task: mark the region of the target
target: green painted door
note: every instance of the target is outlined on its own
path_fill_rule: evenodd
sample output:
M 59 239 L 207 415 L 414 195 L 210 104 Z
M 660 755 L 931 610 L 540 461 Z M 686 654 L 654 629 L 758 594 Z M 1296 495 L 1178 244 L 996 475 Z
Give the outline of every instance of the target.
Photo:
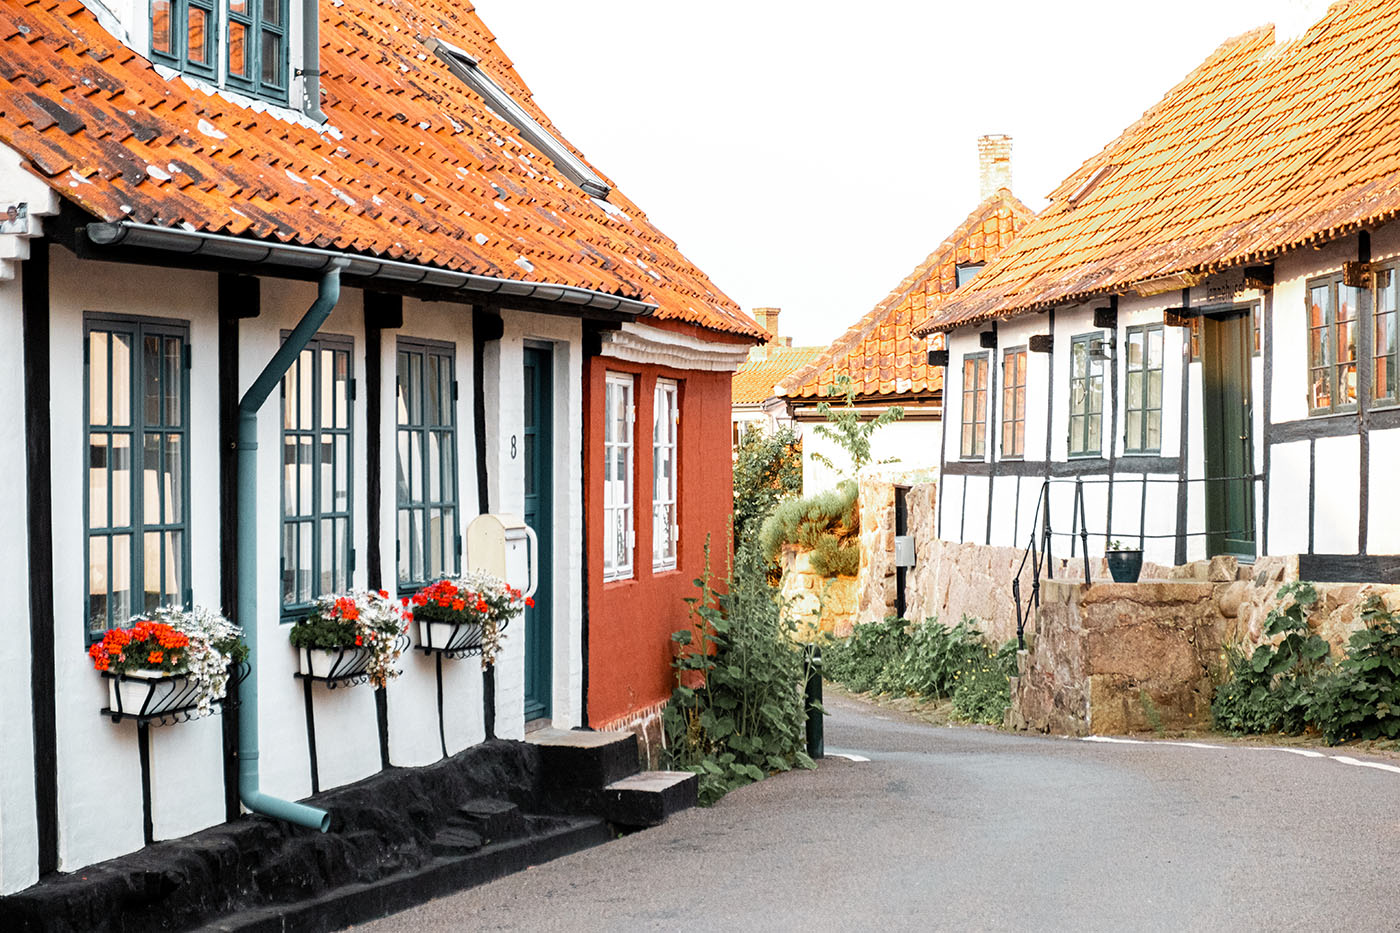
M 1240 310 L 1229 314 L 1203 318 L 1204 359 L 1203 368 L 1206 498 L 1209 555 L 1225 554 L 1251 559 L 1256 556 L 1254 520 L 1252 433 L 1251 390 L 1252 335 L 1248 310 Z
M 552 433 L 553 413 L 552 352 L 546 348 L 526 347 L 524 351 L 524 421 L 522 452 L 524 479 L 524 520 L 537 536 L 540 556 L 538 585 L 533 598 L 535 604 L 524 611 L 525 665 L 525 721 L 551 717 L 552 673 L 552 538 L 553 462 Z

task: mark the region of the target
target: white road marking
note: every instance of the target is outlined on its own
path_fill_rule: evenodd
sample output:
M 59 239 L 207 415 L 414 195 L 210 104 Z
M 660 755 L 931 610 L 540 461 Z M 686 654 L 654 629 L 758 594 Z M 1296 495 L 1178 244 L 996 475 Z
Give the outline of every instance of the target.
M 854 762 L 870 762 L 869 758 L 861 755 L 850 753 L 827 752 L 824 757 L 831 758 L 838 758 Z
M 1143 745 L 1154 744 L 1215 750 L 1236 749 L 1252 751 L 1279 752 L 1297 755 L 1309 758 L 1321 758 L 1328 759 L 1347 765 L 1370 768 L 1400 774 L 1400 766 L 1373 761 L 1367 761 L 1341 755 L 1329 755 L 1323 752 L 1308 749 L 1270 746 L 1229 746 L 1209 744 L 1196 742 L 1139 740 L 1121 737 L 1091 735 L 1078 737 L 1081 741 L 1111 744 L 1122 744 Z
M 1400 767 L 1376 762 L 1360 760 L 1344 756 L 1330 756 L 1334 760 L 1349 765 L 1372 768 L 1396 773 L 1400 773 Z

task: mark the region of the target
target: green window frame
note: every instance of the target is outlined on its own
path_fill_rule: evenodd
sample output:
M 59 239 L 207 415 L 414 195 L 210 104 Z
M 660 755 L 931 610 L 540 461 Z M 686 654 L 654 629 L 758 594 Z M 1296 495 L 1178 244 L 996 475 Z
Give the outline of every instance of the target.
M 290 0 L 227 0 L 225 59 L 228 85 L 258 97 L 279 103 L 286 103 L 288 91 L 288 23 Z
M 1093 344 L 1104 339 L 1101 331 L 1072 336 L 1071 346 L 1069 402 L 1070 406 L 1068 451 L 1071 457 L 1101 456 L 1102 451 L 1103 384 L 1104 380 L 1102 360 L 1092 359 L 1090 350 Z
M 303 349 L 282 380 L 282 429 L 281 496 L 282 500 L 281 607 L 284 620 L 303 615 L 318 596 L 349 590 L 354 569 L 353 524 L 353 406 L 355 387 L 351 366 L 353 343 L 348 337 L 318 336 Z
M 455 345 L 401 337 L 397 343 L 396 409 L 397 413 L 396 457 L 397 471 L 397 578 L 400 591 L 412 591 L 441 578 L 459 574 L 461 550 L 456 407 L 458 391 L 455 375 Z
M 965 354 L 963 358 L 962 410 L 960 456 L 965 459 L 979 459 L 985 457 L 987 423 L 988 418 L 987 405 L 989 366 L 989 354 L 984 352 Z
M 1372 349 L 1371 372 L 1372 402 L 1382 405 L 1400 404 L 1400 354 L 1396 351 L 1400 338 L 1397 328 L 1400 323 L 1400 316 L 1397 312 L 1397 300 L 1400 296 L 1397 279 L 1400 274 L 1400 267 L 1390 265 L 1376 269 L 1372 321 Z
M 1160 453 L 1161 447 L 1164 344 L 1164 330 L 1162 324 L 1130 327 L 1126 330 L 1126 346 L 1125 452 L 1132 454 Z
M 1308 402 L 1310 415 L 1323 415 L 1357 410 L 1357 339 L 1359 332 L 1357 289 L 1343 284 L 1341 275 L 1332 275 L 1307 281 L 1308 369 Z
M 189 326 L 181 322 L 90 314 L 84 320 L 84 418 L 87 453 L 84 544 L 86 636 L 92 643 L 110 628 L 124 626 L 131 616 L 172 604 L 190 605 L 189 476 Z
M 1021 346 L 1004 350 L 1002 370 L 1001 455 L 1003 459 L 1020 459 L 1024 458 L 1025 440 L 1027 347 Z
M 185 73 L 190 73 L 213 80 L 217 78 L 215 39 L 218 27 L 217 18 L 218 9 L 215 0 L 150 0 L 151 31 L 150 36 L 151 59 Z

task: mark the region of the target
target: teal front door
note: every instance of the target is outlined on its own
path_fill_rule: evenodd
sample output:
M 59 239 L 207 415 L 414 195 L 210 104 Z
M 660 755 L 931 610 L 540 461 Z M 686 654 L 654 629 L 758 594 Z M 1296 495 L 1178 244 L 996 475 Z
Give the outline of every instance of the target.
M 533 607 L 526 608 L 523 616 L 525 651 L 525 721 L 551 717 L 552 677 L 552 548 L 553 454 L 552 435 L 553 413 L 552 352 L 547 348 L 526 347 L 524 351 L 524 423 L 521 449 L 524 485 L 524 522 L 536 533 L 539 550 L 539 577 Z
M 1252 560 L 1256 557 L 1254 522 L 1252 417 L 1251 412 L 1251 367 L 1252 333 L 1247 309 L 1203 319 L 1204 356 L 1203 365 L 1206 498 L 1209 555 L 1231 555 Z

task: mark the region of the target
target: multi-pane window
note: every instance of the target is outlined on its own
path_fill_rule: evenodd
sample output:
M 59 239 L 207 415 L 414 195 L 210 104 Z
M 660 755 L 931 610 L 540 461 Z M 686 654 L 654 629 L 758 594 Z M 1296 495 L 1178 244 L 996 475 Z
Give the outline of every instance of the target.
M 346 339 L 319 337 L 307 344 L 282 380 L 283 423 L 282 436 L 282 612 L 291 614 L 307 608 L 316 597 L 349 589 L 353 568 L 351 479 L 353 386 L 350 369 L 351 343 Z
M 151 50 L 153 60 L 176 68 L 211 78 L 215 77 L 216 0 L 151 0 Z
M 455 410 L 454 348 L 450 345 L 400 339 L 397 350 L 397 573 L 400 588 L 413 588 L 458 572 L 460 551 L 457 490 L 457 444 Z
M 1308 354 L 1309 364 L 1309 405 L 1311 413 L 1317 414 L 1354 409 L 1357 402 L 1357 289 L 1342 284 L 1340 275 L 1311 281 L 1308 286 L 1309 324 Z
M 1101 454 L 1101 443 L 1103 400 L 1103 360 L 1095 358 L 1094 347 L 1101 344 L 1102 336 L 1097 332 L 1073 337 L 1071 345 L 1069 443 L 1068 447 L 1070 456 L 1095 455 Z
M 1154 453 L 1161 450 L 1163 356 L 1164 333 L 1161 324 L 1129 328 L 1127 332 L 1125 434 L 1125 450 L 1129 453 Z
M 1400 361 L 1397 351 L 1397 271 L 1396 266 L 1376 271 L 1375 278 L 1375 296 L 1373 316 L 1372 367 L 1372 401 L 1383 403 L 1399 402 L 1397 365 Z
M 964 458 L 982 458 L 985 454 L 985 445 L 987 421 L 987 402 L 989 358 L 987 353 L 965 354 L 963 362 L 962 410 L 960 455 Z
M 1025 346 L 1006 350 L 1003 354 L 1001 432 L 1001 454 L 1003 458 L 1020 458 L 1024 456 L 1025 432 L 1027 351 Z
M 633 440 L 635 413 L 633 376 L 607 372 L 605 379 L 604 476 L 604 580 L 628 578 L 633 574 L 633 552 L 635 541 L 633 526 Z
M 140 320 L 113 320 L 95 316 L 88 318 L 85 351 L 87 447 L 87 635 L 95 639 L 110 627 L 125 625 L 131 615 L 189 601 L 188 480 L 189 471 L 187 329 L 181 325 Z
M 675 381 L 658 380 L 655 387 L 653 413 L 653 567 L 657 570 L 673 569 L 676 565 L 678 537 L 677 493 L 678 489 L 678 454 L 679 388 Z
M 229 84 L 266 98 L 285 102 L 287 94 L 287 16 L 289 0 L 227 0 L 227 71 Z

